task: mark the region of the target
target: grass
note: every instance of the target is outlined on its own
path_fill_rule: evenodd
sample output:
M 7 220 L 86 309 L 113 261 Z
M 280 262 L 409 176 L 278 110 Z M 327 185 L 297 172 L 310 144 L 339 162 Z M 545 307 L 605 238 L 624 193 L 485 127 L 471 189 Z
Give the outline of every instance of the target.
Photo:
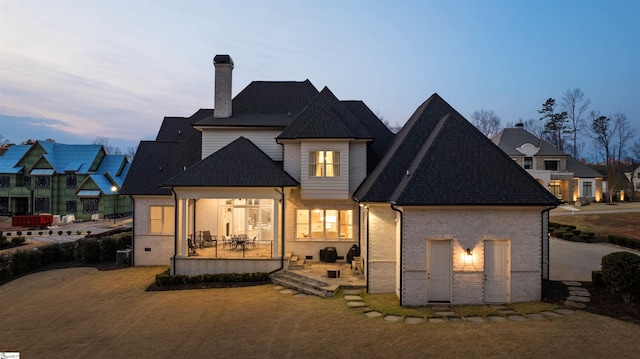
M 640 326 L 589 313 L 581 312 L 546 321 L 508 322 L 420 324 L 388 323 L 379 318 L 372 319 L 346 306 L 344 299 L 324 299 L 310 296 L 300 297 L 279 293 L 273 285 L 239 288 L 152 292 L 144 291 L 163 268 L 136 267 L 109 271 L 98 271 L 93 268 L 71 268 L 37 273 L 22 277 L 0 287 L 0 336 L 3 350 L 16 351 L 29 358 L 61 357 L 68 358 L 158 357 L 221 358 L 332 358 L 355 357 L 380 358 L 470 357 L 533 358 L 558 357 L 636 357 Z M 387 297 L 377 300 L 391 307 L 393 302 Z M 537 305 L 524 303 L 523 310 L 528 311 Z
M 589 214 L 557 216 L 552 217 L 551 220 L 553 222 L 570 225 L 574 225 L 579 229 L 583 231 L 595 232 L 596 236 L 605 238 L 609 235 L 615 235 L 640 240 L 640 215 L 639 211 L 630 213 Z

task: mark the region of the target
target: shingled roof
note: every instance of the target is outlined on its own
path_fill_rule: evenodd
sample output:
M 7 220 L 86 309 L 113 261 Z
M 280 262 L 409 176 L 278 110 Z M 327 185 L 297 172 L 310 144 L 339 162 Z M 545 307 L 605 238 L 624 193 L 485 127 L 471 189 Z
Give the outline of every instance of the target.
M 308 79 L 302 82 L 288 81 L 253 81 L 232 100 L 233 115 L 228 118 L 216 118 L 211 114 L 193 123 L 197 127 L 217 126 L 252 127 L 286 127 L 294 118 L 314 97 L 318 95 L 318 91 Z
M 521 127 L 516 127 L 514 128 L 506 128 L 499 132 L 492 140 L 497 146 L 507 154 L 511 156 L 523 156 L 523 154 L 516 149 L 529 142 L 540 149 L 536 155 L 537 156 L 567 156 L 564 152 L 548 142 L 537 137 Z
M 348 109 L 346 105 L 340 102 L 326 86 L 294 120 L 277 138 L 279 140 L 285 139 L 332 138 L 374 139 L 372 135 Z
M 395 203 L 399 205 L 535 205 L 554 206 L 560 204 L 557 199 L 465 119 L 438 95 L 434 94 L 418 108 L 398 134 L 387 154 L 368 178 L 362 184 L 354 196 L 358 201 Z
M 121 194 L 136 195 L 171 195 L 171 189 L 160 187 L 160 184 L 191 166 L 200 160 L 201 156 L 201 131 L 195 131 L 192 135 L 181 141 L 141 141 L 139 145 L 133 162 L 120 192 Z
M 283 170 L 267 155 L 249 140 L 243 137 L 239 137 L 231 143 L 163 183 L 163 187 L 288 187 L 298 186 L 298 182 Z

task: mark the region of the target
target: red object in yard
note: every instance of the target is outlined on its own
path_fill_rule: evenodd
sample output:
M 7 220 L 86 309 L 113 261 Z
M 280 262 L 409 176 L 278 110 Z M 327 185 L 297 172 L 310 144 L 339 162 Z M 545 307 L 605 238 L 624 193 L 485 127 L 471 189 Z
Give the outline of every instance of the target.
M 53 215 L 49 214 L 42 214 L 38 215 L 21 215 L 12 217 L 12 227 L 42 227 L 50 226 L 53 222 Z

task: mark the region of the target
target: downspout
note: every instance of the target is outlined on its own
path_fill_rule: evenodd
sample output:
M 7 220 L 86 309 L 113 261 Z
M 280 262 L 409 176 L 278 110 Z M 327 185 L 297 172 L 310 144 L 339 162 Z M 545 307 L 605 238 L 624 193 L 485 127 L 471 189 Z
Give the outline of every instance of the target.
M 132 230 L 131 251 L 131 266 L 135 266 L 135 220 L 132 219 Z M 135 218 L 135 201 L 132 195 L 129 196 L 129 197 L 132 203 L 132 208 L 133 218 Z
M 545 233 L 544 225 L 541 226 L 541 239 L 542 243 L 541 248 L 541 285 L 542 283 L 541 300 L 545 299 L 544 298 L 545 293 L 544 278 L 544 265 L 545 261 L 544 246 L 544 242 L 546 237 L 547 245 L 547 254 L 546 259 L 549 266 L 547 270 L 549 278 L 550 280 L 550 263 L 549 259 L 550 249 L 549 237 L 548 232 L 549 220 L 547 220 L 547 233 Z M 545 212 L 547 212 L 547 218 L 549 218 L 549 212 L 558 206 L 554 206 L 552 207 L 548 207 L 541 211 L 541 223 L 544 224 Z
M 178 233 L 178 218 L 179 214 L 177 210 L 178 206 L 177 197 L 177 195 L 173 187 L 171 187 L 171 191 L 173 195 L 174 199 L 174 207 L 176 210 L 174 210 L 174 247 L 173 264 L 172 268 L 171 275 L 175 275 L 175 269 L 176 265 L 175 262 L 177 255 L 177 247 L 178 243 L 177 239 Z
M 285 238 L 285 204 L 284 187 L 281 187 L 281 189 L 279 192 L 281 196 L 281 214 L 280 218 L 281 222 L 281 231 L 282 235 L 281 238 L 280 263 L 280 267 L 268 273 L 272 274 L 281 270 L 284 268 Z
M 399 222 L 400 230 L 400 239 L 399 237 L 400 245 L 400 251 L 399 256 L 400 260 L 399 267 L 399 283 L 400 288 L 399 293 L 399 302 L 402 307 L 403 303 L 403 289 L 402 285 L 403 273 L 403 234 L 403 212 L 397 208 L 395 202 L 391 202 L 390 206 L 392 210 L 398 212 L 400 215 L 400 224 Z

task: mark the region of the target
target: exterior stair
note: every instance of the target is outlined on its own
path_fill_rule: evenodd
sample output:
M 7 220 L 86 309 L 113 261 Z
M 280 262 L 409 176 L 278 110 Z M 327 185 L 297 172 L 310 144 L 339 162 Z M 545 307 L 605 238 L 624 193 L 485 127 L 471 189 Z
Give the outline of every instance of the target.
M 330 285 L 327 283 L 310 278 L 285 270 L 284 271 L 273 273 L 271 276 L 272 283 L 273 282 L 284 287 L 294 289 L 300 292 L 325 298 L 334 296 L 339 286 L 335 285 Z

